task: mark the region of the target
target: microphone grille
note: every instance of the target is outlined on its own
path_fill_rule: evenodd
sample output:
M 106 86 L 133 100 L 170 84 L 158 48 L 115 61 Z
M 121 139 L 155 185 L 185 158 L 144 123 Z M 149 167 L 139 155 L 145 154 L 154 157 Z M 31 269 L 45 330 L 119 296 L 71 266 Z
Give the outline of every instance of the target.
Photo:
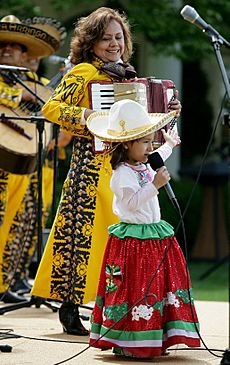
M 164 167 L 164 162 L 159 153 L 157 152 L 153 152 L 150 156 L 149 154 L 148 161 L 149 163 L 152 168 L 152 169 L 156 170 L 162 167 L 163 165 Z
M 188 5 L 186 5 L 181 11 L 180 13 L 184 19 L 189 21 L 192 22 L 198 17 L 198 14 L 194 8 Z

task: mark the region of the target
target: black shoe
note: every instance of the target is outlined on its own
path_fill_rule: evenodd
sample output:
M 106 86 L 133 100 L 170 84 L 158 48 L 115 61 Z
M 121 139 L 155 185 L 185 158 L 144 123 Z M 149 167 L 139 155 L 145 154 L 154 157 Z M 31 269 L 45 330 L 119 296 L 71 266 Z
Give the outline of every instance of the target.
M 0 301 L 4 302 L 5 303 L 13 303 L 25 302 L 29 301 L 25 298 L 21 296 L 17 295 L 17 294 L 10 291 L 8 291 L 0 293 Z
M 88 336 L 89 332 L 82 324 L 79 317 L 79 305 L 77 305 L 71 302 L 63 302 L 59 310 L 59 318 L 61 323 L 63 327 L 64 332 L 68 334 L 80 336 Z
M 31 290 L 32 286 L 28 283 L 26 279 L 20 279 L 16 280 L 14 284 L 11 288 L 11 291 L 14 292 L 19 292 L 19 291 L 24 293 L 28 293 Z

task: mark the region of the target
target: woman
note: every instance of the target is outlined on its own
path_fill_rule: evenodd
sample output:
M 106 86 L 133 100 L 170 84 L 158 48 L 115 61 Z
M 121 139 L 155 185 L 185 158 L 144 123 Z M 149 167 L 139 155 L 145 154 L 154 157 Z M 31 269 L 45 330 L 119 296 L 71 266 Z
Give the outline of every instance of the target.
M 135 77 L 135 71 L 128 63 L 132 54 L 132 39 L 129 25 L 125 17 L 113 9 L 102 7 L 93 12 L 89 16 L 79 19 L 76 26 L 70 49 L 70 61 L 75 67 L 63 77 L 62 81 L 50 99 L 43 108 L 44 116 L 49 120 L 60 125 L 75 136 L 72 158 L 69 172 L 63 187 L 62 197 L 47 245 L 36 276 L 32 294 L 64 301 L 58 313 L 65 332 L 70 334 L 87 336 L 88 332 L 83 326 L 79 318 L 79 305 L 95 299 L 99 273 L 107 235 L 107 228 L 110 224 L 117 223 L 117 218 L 111 211 L 112 195 L 109 185 L 111 170 L 109 160 L 94 152 L 94 139 L 87 129 L 85 120 L 93 111 L 90 107 L 88 84 L 93 80 L 111 82 Z M 174 101 L 177 109 L 178 102 Z

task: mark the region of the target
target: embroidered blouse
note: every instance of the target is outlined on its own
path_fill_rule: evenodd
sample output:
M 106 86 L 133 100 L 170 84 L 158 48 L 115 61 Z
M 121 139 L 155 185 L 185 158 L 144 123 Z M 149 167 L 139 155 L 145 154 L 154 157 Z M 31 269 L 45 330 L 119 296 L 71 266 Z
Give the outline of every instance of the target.
M 152 182 L 156 173 L 148 164 L 139 163 L 135 165 L 130 165 L 126 163 L 122 163 L 117 169 L 113 171 L 110 185 L 113 192 L 114 192 L 113 211 L 119 218 L 123 222 L 135 224 L 145 224 L 158 223 L 161 219 L 161 215 L 158 197 L 158 191 Z M 164 161 L 172 154 L 172 148 L 166 143 L 156 150 Z

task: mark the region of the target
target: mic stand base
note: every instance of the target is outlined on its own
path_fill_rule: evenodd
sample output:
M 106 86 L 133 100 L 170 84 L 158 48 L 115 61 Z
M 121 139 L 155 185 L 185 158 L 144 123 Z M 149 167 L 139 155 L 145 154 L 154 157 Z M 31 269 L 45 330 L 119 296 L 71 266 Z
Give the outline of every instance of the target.
M 230 365 L 230 348 L 226 350 L 225 351 L 223 357 L 220 363 L 222 365 Z
M 60 308 L 62 301 L 57 301 L 57 302 L 40 297 L 36 296 L 31 296 L 30 300 L 27 302 L 24 301 L 13 304 L 7 305 L 3 307 L 0 308 L 0 315 L 2 315 L 8 312 L 16 310 L 22 308 L 32 307 L 34 304 L 36 308 L 40 308 L 41 305 L 45 305 L 46 307 L 50 309 L 54 312 L 57 312 Z M 79 314 L 79 317 L 84 320 L 89 320 L 89 316 L 84 314 Z M 80 305 L 81 308 L 91 310 L 91 312 L 93 308 L 89 306 L 85 305 Z
M 51 309 L 52 309 L 53 312 L 57 312 L 59 310 L 60 306 L 54 302 L 50 302 L 46 299 L 40 297 L 32 296 L 28 302 L 25 302 L 25 301 L 10 305 L 0 308 L 0 315 L 2 315 L 6 313 L 7 312 L 13 311 L 22 308 L 30 307 L 34 305 L 35 305 L 36 308 L 40 308 L 40 307 L 42 304 Z
M 4 344 L 5 345 L 0 345 L 0 352 L 11 352 L 12 350 L 12 346 Z

